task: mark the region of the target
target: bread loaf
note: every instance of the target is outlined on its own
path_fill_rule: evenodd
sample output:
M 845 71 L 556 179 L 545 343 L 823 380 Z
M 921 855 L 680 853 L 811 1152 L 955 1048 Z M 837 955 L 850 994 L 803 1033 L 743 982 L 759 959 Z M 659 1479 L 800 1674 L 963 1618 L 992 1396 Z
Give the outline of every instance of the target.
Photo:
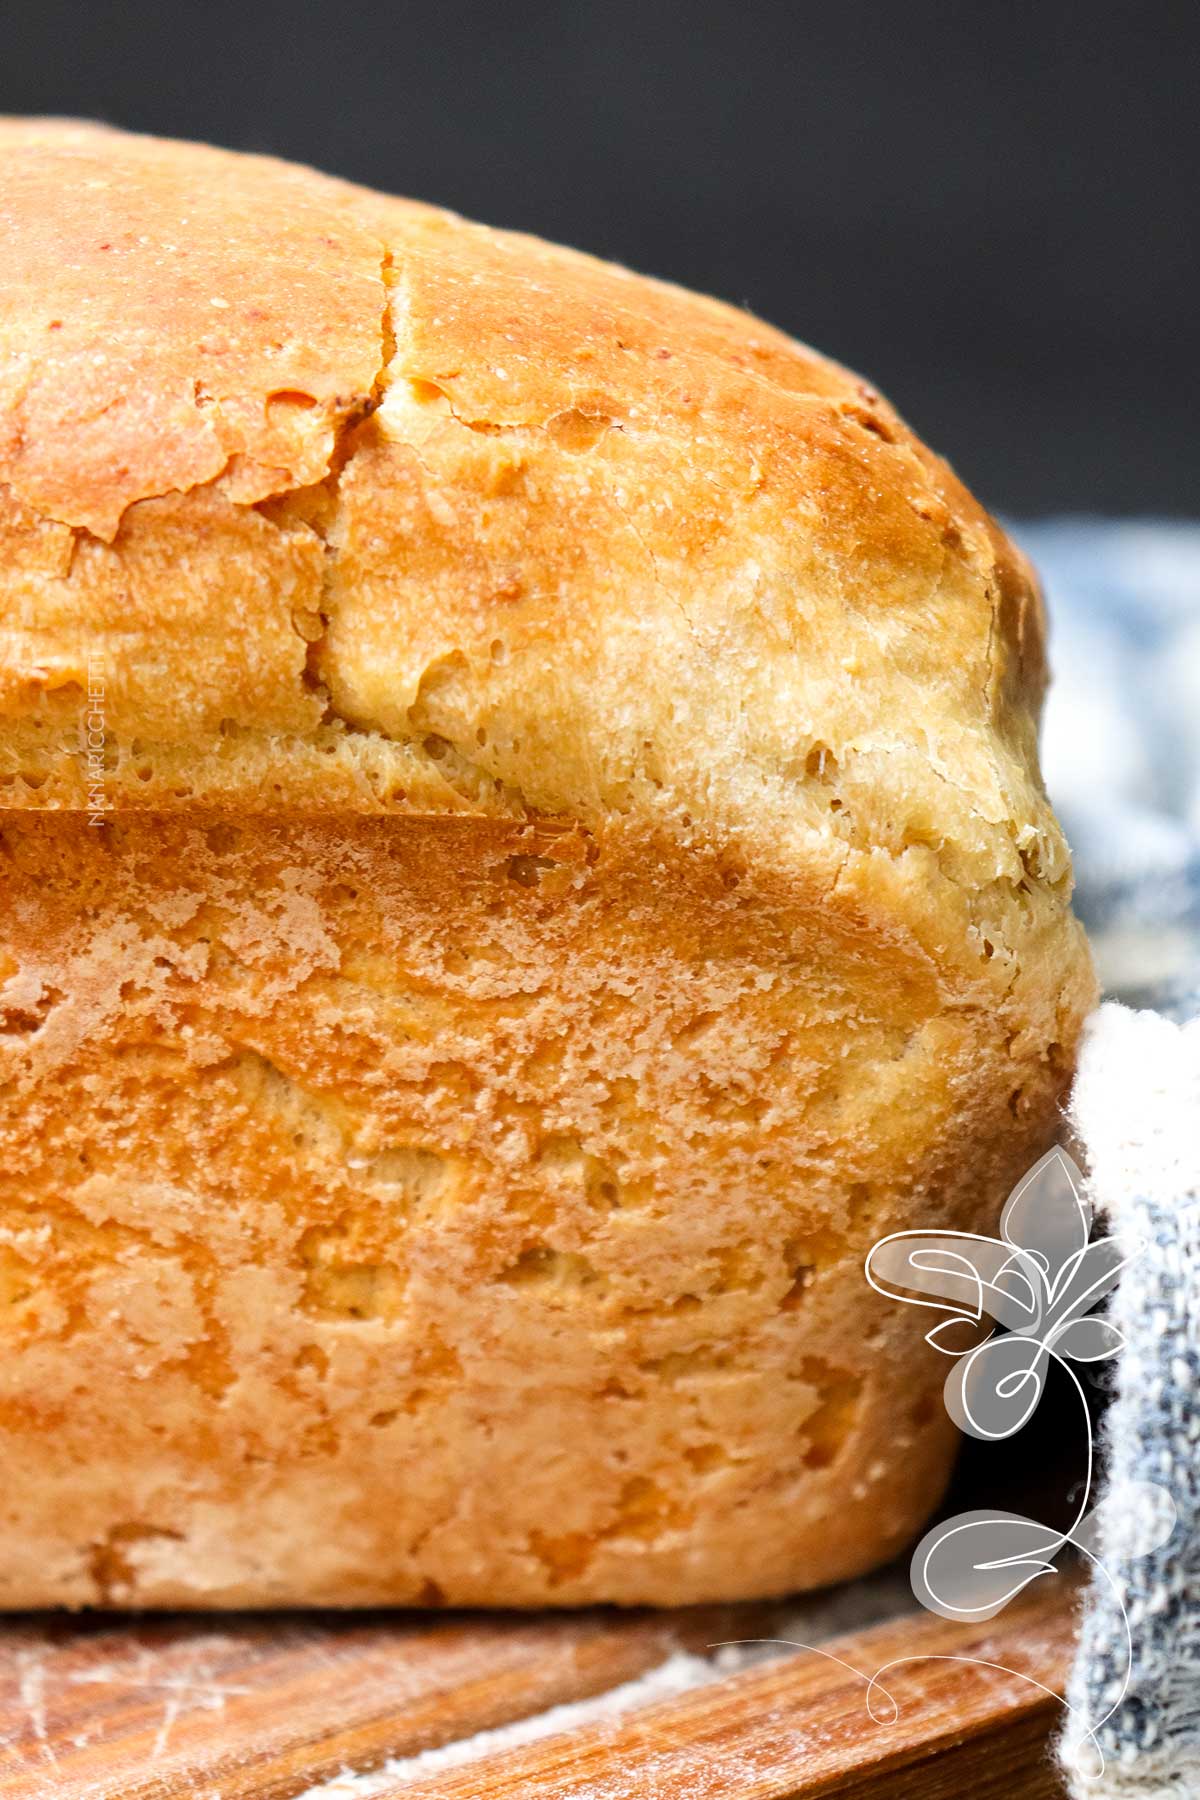
M 0 125 L 0 1148 L 0 1606 L 676 1603 L 779 1592 L 844 1578 L 898 1551 L 938 1499 L 953 1448 L 920 1318 L 869 1290 L 861 1265 L 875 1238 L 910 1225 L 989 1227 L 1008 1188 L 1052 1140 L 1093 978 L 1069 905 L 1070 863 L 1036 767 L 1044 624 L 1033 576 L 999 529 L 870 386 L 747 314 L 571 252 L 272 161 L 56 121 Z

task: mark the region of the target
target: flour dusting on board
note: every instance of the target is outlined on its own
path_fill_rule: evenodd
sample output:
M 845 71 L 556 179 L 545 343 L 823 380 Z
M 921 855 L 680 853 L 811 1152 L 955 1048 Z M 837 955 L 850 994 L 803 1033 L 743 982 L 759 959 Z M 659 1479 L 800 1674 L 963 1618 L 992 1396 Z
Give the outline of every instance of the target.
M 530 1742 L 607 1721 L 612 1723 L 639 1709 L 740 1672 L 762 1662 L 796 1653 L 791 1644 L 820 1642 L 842 1632 L 865 1627 L 911 1607 L 911 1594 L 903 1573 L 889 1572 L 787 1610 L 777 1621 L 777 1639 L 716 1646 L 706 1656 L 678 1650 L 642 1676 L 584 1700 L 557 1705 L 536 1714 L 389 1763 L 368 1775 L 350 1772 L 304 1792 L 298 1800 L 362 1800 L 455 1767 L 515 1749 Z

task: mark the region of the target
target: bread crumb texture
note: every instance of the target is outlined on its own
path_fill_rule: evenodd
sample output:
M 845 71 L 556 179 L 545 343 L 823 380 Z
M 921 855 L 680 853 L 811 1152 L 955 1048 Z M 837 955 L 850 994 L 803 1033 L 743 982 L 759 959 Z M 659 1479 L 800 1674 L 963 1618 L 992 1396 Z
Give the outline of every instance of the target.
M 68 123 L 0 122 L 0 1443 L 0 1605 L 668 1603 L 775 1592 L 845 1577 L 900 1549 L 941 1491 L 952 1446 L 938 1391 L 945 1364 L 862 1278 L 869 1243 L 913 1223 L 980 1228 L 1054 1133 L 1093 979 L 1069 906 L 1070 864 L 1036 769 L 1043 621 L 1033 577 L 990 519 L 866 384 L 743 313 L 572 253 L 278 163 Z M 90 823 L 83 718 L 102 688 L 104 823 Z

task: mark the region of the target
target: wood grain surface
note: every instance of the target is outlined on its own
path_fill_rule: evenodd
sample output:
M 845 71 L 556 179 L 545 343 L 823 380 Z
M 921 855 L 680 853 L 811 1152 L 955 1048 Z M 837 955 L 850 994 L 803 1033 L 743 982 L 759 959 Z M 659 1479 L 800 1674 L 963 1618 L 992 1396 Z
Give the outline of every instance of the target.
M 522 1618 L 471 1615 L 8 1622 L 0 1631 L 0 1800 L 283 1800 L 348 1768 L 363 1770 L 612 1688 L 654 1667 L 674 1651 L 769 1631 L 779 1618 L 768 1609 L 730 1607 L 661 1614 L 594 1612 Z M 1064 1679 L 1072 1632 L 1071 1592 L 1051 1584 L 986 1628 L 967 1630 L 918 1614 L 833 1640 L 824 1647 L 843 1661 L 801 1652 L 629 1714 L 433 1774 L 388 1781 L 384 1791 L 423 1800 L 492 1796 L 497 1800 L 771 1800 L 829 1794 L 948 1800 L 971 1789 L 975 1800 L 1043 1800 L 1057 1793 L 1044 1750 L 1058 1704 L 1027 1680 L 936 1658 L 974 1656 L 1006 1664 L 1053 1688 Z M 872 1720 L 865 1681 L 841 1663 L 869 1673 L 895 1657 L 918 1657 L 883 1678 L 900 1711 L 894 1720 Z
M 704 1608 L 669 1614 L 583 1613 L 529 1616 L 426 1615 L 211 1618 L 170 1620 L 10 1622 L 0 1627 L 0 1798 L 27 1800 L 278 1800 L 350 1767 L 359 1769 L 593 1694 L 634 1678 L 681 1648 L 698 1648 L 733 1631 L 761 1629 L 762 1609 Z
M 1064 1793 L 1048 1755 L 1048 1741 L 1062 1710 L 1055 1693 L 1065 1681 L 1074 1635 L 1072 1590 L 1055 1581 L 986 1627 L 965 1627 L 922 1614 L 828 1641 L 825 1655 L 806 1653 L 694 1690 L 616 1722 L 604 1722 L 434 1776 L 381 1789 L 414 1800 L 671 1800 L 802 1800 L 815 1795 L 908 1800 L 1048 1800 Z M 879 1671 L 881 1685 L 870 1690 L 869 1677 Z

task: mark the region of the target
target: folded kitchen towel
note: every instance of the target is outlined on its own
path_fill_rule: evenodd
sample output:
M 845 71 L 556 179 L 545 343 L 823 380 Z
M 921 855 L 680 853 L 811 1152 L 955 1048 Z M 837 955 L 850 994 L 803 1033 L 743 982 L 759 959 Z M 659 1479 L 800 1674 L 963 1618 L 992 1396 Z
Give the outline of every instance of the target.
M 1079 522 L 1027 528 L 1019 534 L 1042 571 L 1052 606 L 1057 679 L 1048 710 L 1044 746 L 1047 781 L 1075 848 L 1081 912 L 1090 929 L 1104 986 L 1129 1005 L 1105 1004 L 1087 1030 L 1072 1110 L 1098 1215 L 1131 1256 L 1109 1315 L 1126 1338 L 1103 1431 L 1106 1488 L 1097 1557 L 1087 1599 L 1061 1749 L 1071 1789 L 1082 1800 L 1179 1800 L 1200 1795 L 1200 527 Z M 1173 1534 L 1160 1544 L 1146 1515 L 1146 1482 L 1166 1488 L 1178 1514 Z
M 1063 1748 L 1077 1794 L 1098 1797 L 1200 1796 L 1200 1355 L 1200 1017 L 1181 1026 L 1159 1013 L 1106 1004 L 1088 1028 L 1073 1104 L 1074 1121 L 1087 1150 L 1092 1201 L 1130 1259 L 1109 1314 L 1126 1339 L 1104 1428 L 1107 1481 L 1098 1551 L 1071 1688 Z M 1165 1544 L 1156 1543 L 1147 1513 L 1146 1482 L 1164 1487 L 1176 1506 L 1177 1525 Z

